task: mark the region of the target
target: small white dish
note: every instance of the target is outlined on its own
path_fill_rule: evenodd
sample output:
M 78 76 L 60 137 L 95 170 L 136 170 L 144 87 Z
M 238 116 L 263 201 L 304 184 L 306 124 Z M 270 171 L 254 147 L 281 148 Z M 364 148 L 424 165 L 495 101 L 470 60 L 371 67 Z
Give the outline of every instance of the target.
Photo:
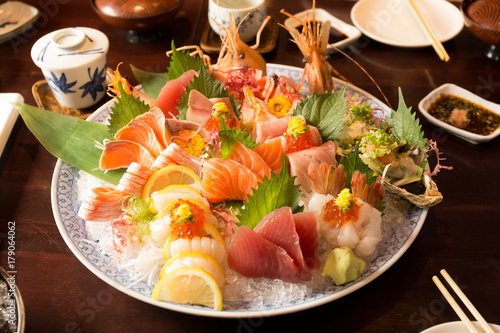
M 19 1 L 7 1 L 7 2 L 0 4 L 0 44 L 26 31 L 31 27 L 39 12 L 37 8 L 34 7 Z
M 325 10 L 320 8 L 316 8 L 315 11 L 316 21 L 330 21 L 332 29 L 334 29 L 342 33 L 347 36 L 346 38 L 337 42 L 332 44 L 334 47 L 327 45 L 327 53 L 332 53 L 336 52 L 335 48 L 341 48 L 346 46 L 352 43 L 358 39 L 361 35 L 361 31 L 357 28 L 335 17 Z M 284 23 L 285 27 L 289 28 L 296 28 L 300 25 L 297 21 L 292 18 L 287 18 Z M 293 15 L 300 20 L 304 20 L 307 14 L 312 15 L 312 10 L 307 10 Z
M 430 46 L 431 42 L 417 21 L 407 0 L 360 0 L 353 7 L 351 11 L 351 18 L 355 26 L 359 28 L 365 35 L 376 41 L 393 46 L 413 48 Z M 457 7 L 445 0 L 418 0 L 418 4 L 427 20 L 441 42 L 445 42 L 455 37 L 462 29 L 464 25 L 464 20 L 460 11 Z
M 486 100 L 454 84 L 445 84 L 430 92 L 428 95 L 421 100 L 418 106 L 420 111 L 424 117 L 432 123 L 461 138 L 473 144 L 477 144 L 489 141 L 500 135 L 500 127 L 495 130 L 491 135 L 481 135 L 472 133 L 453 126 L 432 116 L 427 111 L 431 104 L 443 94 L 453 95 L 467 100 L 483 107 L 491 111 L 500 115 L 500 105 Z
M 19 114 L 17 110 L 11 103 L 22 103 L 24 100 L 23 96 L 17 93 L 0 93 L 0 157 L 2 153 L 7 142 L 13 127 L 17 119 Z
M 437 325 L 427 329 L 420 333 L 467 333 L 469 332 L 466 327 L 464 323 L 460 321 L 453 321 L 455 322 L 450 322 Z M 500 333 L 500 326 L 493 324 L 488 324 L 495 333 Z M 480 323 L 473 321 L 472 323 L 475 328 L 480 332 L 485 332 L 481 328 Z

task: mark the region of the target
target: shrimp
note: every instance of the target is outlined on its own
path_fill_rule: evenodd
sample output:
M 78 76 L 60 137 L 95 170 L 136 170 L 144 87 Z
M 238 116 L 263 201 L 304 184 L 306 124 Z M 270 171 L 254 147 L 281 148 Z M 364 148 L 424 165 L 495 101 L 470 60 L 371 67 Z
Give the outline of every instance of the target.
M 351 185 L 352 193 L 363 201 L 376 208 L 380 205 L 384 197 L 384 189 L 382 183 L 376 180 L 370 187 L 366 184 L 366 175 L 360 175 L 360 173 L 356 171 L 352 176 Z
M 325 195 L 328 194 L 335 196 L 337 196 L 344 187 L 345 186 L 346 178 L 345 171 L 342 165 L 340 165 L 336 168 L 332 165 L 323 162 L 321 163 L 313 163 L 309 165 L 308 170 L 308 175 L 314 192 Z
M 245 86 L 243 89 L 244 99 L 242 107 L 240 111 L 241 115 L 240 116 L 242 126 L 253 127 L 257 122 L 264 121 L 274 120 L 278 118 L 269 112 L 269 107 L 266 103 L 255 96 L 251 89 Z
M 226 253 L 226 249 L 225 245 L 218 240 L 210 237 L 202 237 L 196 236 L 191 239 L 185 238 L 179 238 L 173 241 L 167 241 L 167 244 L 165 246 L 165 250 L 164 255 L 166 259 L 173 257 L 181 253 L 190 252 L 201 252 L 207 255 L 212 257 L 220 263 L 225 259 Z
M 112 83 L 108 86 L 108 95 L 112 97 L 120 96 L 120 91 L 119 86 L 121 85 L 125 93 L 133 96 L 140 99 L 152 108 L 155 104 L 155 100 L 150 97 L 143 92 L 133 87 L 126 78 L 123 77 L 119 71 L 119 67 L 121 64 L 120 62 L 117 66 L 116 70 L 113 70 L 107 67 L 107 76 Z

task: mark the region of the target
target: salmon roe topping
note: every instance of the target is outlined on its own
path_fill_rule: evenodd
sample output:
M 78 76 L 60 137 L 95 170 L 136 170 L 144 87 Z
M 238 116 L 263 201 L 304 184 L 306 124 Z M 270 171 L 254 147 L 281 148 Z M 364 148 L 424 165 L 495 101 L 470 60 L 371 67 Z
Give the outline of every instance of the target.
M 196 236 L 201 236 L 204 229 L 205 217 L 203 209 L 191 202 L 180 198 L 174 205 L 172 210 L 169 215 L 171 220 L 170 227 L 172 229 L 172 233 L 181 238 L 186 238 L 191 239 Z
M 325 206 L 324 211 L 323 218 L 325 222 L 332 223 L 333 225 L 341 227 L 345 225 L 350 222 L 356 222 L 359 218 L 359 213 L 360 205 L 356 203 L 353 204 L 353 208 L 345 212 L 343 212 L 341 207 L 336 204 L 335 199 L 331 199 Z
M 287 153 L 290 153 L 303 150 L 308 149 L 312 147 L 311 140 L 311 134 L 309 133 L 305 133 L 297 137 L 289 134 L 285 132 L 284 135 L 285 142 L 287 149 Z

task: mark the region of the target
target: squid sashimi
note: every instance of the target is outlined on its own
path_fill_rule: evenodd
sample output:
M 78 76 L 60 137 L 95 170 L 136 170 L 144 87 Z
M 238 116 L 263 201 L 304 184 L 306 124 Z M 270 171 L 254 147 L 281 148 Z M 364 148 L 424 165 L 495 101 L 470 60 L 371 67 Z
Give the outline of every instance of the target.
M 128 124 L 120 129 L 114 136 L 115 140 L 126 140 L 133 141 L 141 145 L 147 149 L 151 154 L 155 158 L 160 154 L 163 149 L 162 145 L 159 143 L 153 130 L 149 125 L 141 120 L 137 119 L 132 119 Z
M 155 159 L 145 147 L 133 141 L 127 140 L 118 140 L 116 141 L 110 141 L 105 143 L 104 149 L 100 157 L 99 166 L 101 170 L 111 170 L 130 167 L 129 166 L 133 161 L 147 167 L 151 167 Z
M 284 249 L 260 236 L 253 230 L 246 226 L 241 226 L 235 231 L 227 251 L 227 258 L 228 266 L 240 274 L 247 277 L 263 277 L 273 279 L 277 278 L 289 282 L 303 282 L 300 278 L 300 272 L 294 261 Z
M 293 217 L 291 207 L 286 206 L 271 212 L 262 219 L 254 229 L 256 233 L 267 240 L 284 249 L 293 260 L 299 271 L 297 276 L 301 279 L 306 281 L 311 279 L 311 274 L 304 258 L 300 244 L 300 239 L 295 226 L 295 222 Z
M 184 73 L 177 79 L 168 81 L 161 90 L 156 101 L 154 105 L 161 109 L 165 116 L 165 117 L 170 118 L 176 117 L 179 113 L 177 107 L 181 104 L 177 101 L 181 99 L 181 94 L 185 93 L 187 88 L 189 84 L 193 79 L 197 72 L 193 70 L 189 70 Z
M 259 177 L 259 181 L 263 181 L 264 177 L 270 178 L 271 173 L 271 169 L 263 159 L 254 151 L 239 142 L 236 142 L 230 152 L 227 158 L 237 162 L 245 166 L 253 172 Z
M 168 165 L 176 164 L 177 165 L 183 165 L 190 168 L 198 174 L 200 173 L 201 169 L 201 159 L 188 153 L 180 147 L 176 143 L 172 142 L 166 149 L 161 152 L 152 165 L 151 168 L 154 171 L 158 170 Z
M 87 221 L 96 221 L 100 222 L 105 221 L 109 221 L 122 213 L 122 199 L 127 194 L 112 187 L 95 187 L 90 189 L 84 198 L 78 212 L 78 216 Z
M 128 194 L 136 196 L 140 196 L 146 183 L 153 171 L 149 168 L 141 165 L 135 162 L 132 162 L 123 175 L 120 180 L 118 185 L 117 185 L 116 189 Z
M 300 245 L 304 259 L 308 267 L 312 269 L 318 269 L 321 265 L 318 252 L 319 248 L 319 241 L 317 227 L 317 218 L 315 212 L 302 212 L 293 214 L 293 219 L 295 223 L 295 228 L 300 240 Z
M 167 147 L 171 140 L 170 137 L 170 133 L 166 130 L 165 121 L 165 116 L 161 110 L 161 109 L 157 107 L 152 107 L 149 111 L 142 114 L 135 118 L 144 122 L 150 126 L 153 130 L 155 134 L 157 139 L 162 146 L 163 150 Z
M 276 137 L 278 138 L 269 139 L 255 147 L 254 150 L 266 163 L 269 167 L 273 173 L 277 174 L 281 169 L 283 162 L 283 156 L 284 150 L 282 142 L 281 137 Z
M 241 164 L 232 160 L 219 158 L 210 158 L 205 161 L 202 168 L 202 194 L 209 202 L 219 202 L 225 200 L 247 200 L 247 194 L 252 194 L 252 188 L 257 188 L 259 179 L 253 172 Z
M 336 155 L 337 146 L 334 142 L 329 141 L 319 146 L 287 154 L 288 161 L 290 166 L 290 175 L 298 177 L 295 180 L 295 184 L 301 185 L 301 191 L 310 192 L 312 188 L 308 173 L 309 166 L 313 163 L 320 163 L 322 162 L 329 166 L 335 166 L 336 162 L 335 153 Z

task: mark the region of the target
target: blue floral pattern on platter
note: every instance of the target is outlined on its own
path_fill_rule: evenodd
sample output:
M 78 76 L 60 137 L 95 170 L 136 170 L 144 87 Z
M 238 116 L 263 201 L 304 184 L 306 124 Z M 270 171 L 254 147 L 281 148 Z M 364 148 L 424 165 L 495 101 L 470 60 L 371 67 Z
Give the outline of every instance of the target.
M 117 267 L 112 258 L 103 254 L 98 250 L 97 241 L 89 238 L 85 228 L 85 221 L 76 216 L 82 200 L 78 199 L 77 182 L 79 175 L 79 169 L 59 160 L 55 168 L 52 183 L 52 203 L 55 220 L 61 234 L 69 248 L 84 265 L 97 276 L 115 288 L 139 300 L 164 308 L 185 313 L 214 317 L 238 318 L 262 317 L 290 313 L 315 307 L 345 296 L 369 283 L 379 276 L 395 263 L 409 247 L 418 234 L 426 218 L 427 210 L 413 206 L 408 212 L 406 217 L 398 226 L 386 244 L 386 251 L 382 253 L 367 266 L 366 270 L 360 279 L 342 286 L 325 285 L 315 290 L 303 298 L 280 304 L 264 304 L 261 309 L 253 309 L 243 302 L 224 302 L 224 311 L 217 311 L 199 306 L 190 306 L 164 302 L 153 301 L 151 297 L 153 286 L 143 282 L 132 284 L 131 277 Z M 361 98 L 367 100 L 373 108 L 381 110 L 386 114 L 390 113 L 389 108 L 376 98 L 349 84 L 345 93 L 351 95 L 356 94 Z M 268 73 L 288 76 L 299 82 L 302 75 L 302 69 L 294 67 L 272 64 L 268 64 Z M 103 123 L 107 120 L 113 102 L 109 102 L 94 113 L 89 119 L 93 121 Z M 340 80 L 335 79 L 335 90 L 341 90 L 346 83 Z

